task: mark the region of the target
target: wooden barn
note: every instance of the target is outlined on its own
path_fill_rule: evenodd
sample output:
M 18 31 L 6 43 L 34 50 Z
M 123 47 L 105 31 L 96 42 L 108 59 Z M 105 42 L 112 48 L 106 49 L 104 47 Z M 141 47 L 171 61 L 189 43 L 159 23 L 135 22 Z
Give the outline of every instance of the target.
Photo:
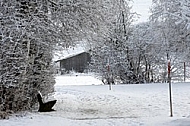
M 78 73 L 83 73 L 85 69 L 86 69 L 90 62 L 91 58 L 90 54 L 87 52 L 81 52 L 83 53 L 76 54 L 69 57 L 67 57 L 63 59 L 56 61 L 59 62 L 60 67 L 60 71 L 62 75 L 63 74 L 67 73 L 71 71 L 80 72 Z

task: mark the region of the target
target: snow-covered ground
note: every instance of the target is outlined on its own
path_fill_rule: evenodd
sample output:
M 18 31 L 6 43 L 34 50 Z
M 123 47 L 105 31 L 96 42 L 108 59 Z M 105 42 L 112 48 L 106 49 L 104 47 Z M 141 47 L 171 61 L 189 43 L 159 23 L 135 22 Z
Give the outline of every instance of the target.
M 19 115 L 10 117 L 10 119 L 6 120 L 0 120 L 0 126 L 190 126 L 190 83 L 176 83 L 172 84 L 173 104 L 173 109 L 174 117 L 170 117 L 169 101 L 168 97 L 168 84 L 156 84 L 122 85 L 114 85 L 112 90 L 110 91 L 107 85 L 101 85 L 101 81 L 98 80 L 90 76 L 82 75 L 70 75 L 68 76 L 60 76 L 56 77 L 56 81 L 54 97 L 58 100 L 55 106 L 56 111 L 52 112 L 40 113 L 36 110 L 32 112 L 26 112 Z

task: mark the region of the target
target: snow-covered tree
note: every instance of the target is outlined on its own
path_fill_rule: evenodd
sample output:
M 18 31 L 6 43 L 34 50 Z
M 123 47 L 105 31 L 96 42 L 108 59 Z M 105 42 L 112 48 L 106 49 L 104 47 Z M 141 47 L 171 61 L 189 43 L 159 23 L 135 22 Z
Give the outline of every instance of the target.
M 53 9 L 51 9 L 51 16 L 50 16 L 52 23 L 54 27 L 58 33 L 59 44 L 57 45 L 60 46 L 67 47 L 75 45 L 75 42 L 82 41 L 87 41 L 92 43 L 97 41 L 103 33 L 105 29 L 104 28 L 104 22 L 103 13 L 102 11 L 104 7 L 103 6 L 103 0 L 58 0 L 53 2 L 51 2 L 50 5 Z
M 120 0 L 118 1 L 110 2 L 110 6 L 112 7 L 114 4 L 114 8 L 115 9 L 107 7 L 111 10 L 104 14 L 106 15 L 108 20 L 109 19 L 107 22 L 107 28 L 106 28 L 108 32 L 105 32 L 106 36 L 107 35 L 105 39 L 104 39 L 99 43 L 97 45 L 92 51 L 93 51 L 92 56 L 92 65 L 91 69 L 96 72 L 100 75 L 102 76 L 102 80 L 106 79 L 108 83 L 110 83 L 109 81 L 119 80 L 123 82 L 124 83 L 134 83 L 136 78 L 134 74 L 133 73 L 132 63 L 130 55 L 131 51 L 129 48 L 130 42 L 129 44 L 128 39 L 130 34 L 130 30 L 131 24 L 133 21 L 133 13 L 131 13 L 131 8 L 129 5 L 129 1 L 126 1 Z M 112 11 L 114 10 L 115 12 Z
M 155 48 L 154 50 L 155 45 L 152 40 L 152 34 L 150 25 L 147 21 L 147 23 L 142 23 L 135 25 L 134 25 L 133 29 L 132 34 L 129 38 L 129 40 L 131 44 L 130 49 L 134 51 L 133 52 L 131 56 L 133 61 L 133 70 L 135 74 L 138 78 L 138 80 L 141 80 L 141 82 L 149 82 L 153 81 L 153 75 L 154 63 L 156 59 L 155 54 Z
M 161 54 L 162 59 L 165 59 L 165 63 L 167 60 L 171 60 L 172 63 L 173 75 L 174 76 L 176 70 L 184 70 L 180 67 L 183 61 L 184 62 L 188 59 L 189 53 L 189 15 L 188 13 L 190 12 L 189 1 L 183 0 L 168 0 L 164 1 L 160 0 L 154 0 L 153 2 L 151 20 L 153 29 L 159 36 L 158 38 L 154 37 L 155 41 L 158 43 L 163 43 L 160 45 L 163 45 L 162 52 L 164 52 L 164 58 Z

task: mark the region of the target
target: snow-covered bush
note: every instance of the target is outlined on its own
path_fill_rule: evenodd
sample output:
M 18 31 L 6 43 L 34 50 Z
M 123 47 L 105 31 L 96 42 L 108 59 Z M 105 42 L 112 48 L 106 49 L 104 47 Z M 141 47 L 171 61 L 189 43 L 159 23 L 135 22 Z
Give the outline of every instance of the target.
M 0 66 L 0 106 L 1 106 L 0 110 L 3 113 L 10 111 L 14 112 L 22 110 L 27 110 L 34 106 L 37 101 L 36 98 L 37 91 L 41 91 L 45 95 L 53 91 L 54 81 L 52 70 L 52 53 L 53 45 L 52 41 L 54 41 L 52 32 L 49 28 L 46 9 L 45 3 L 42 3 L 42 1 L 20 1 L 16 0 L 10 1 L 6 1 L 2 0 L 0 3 Z

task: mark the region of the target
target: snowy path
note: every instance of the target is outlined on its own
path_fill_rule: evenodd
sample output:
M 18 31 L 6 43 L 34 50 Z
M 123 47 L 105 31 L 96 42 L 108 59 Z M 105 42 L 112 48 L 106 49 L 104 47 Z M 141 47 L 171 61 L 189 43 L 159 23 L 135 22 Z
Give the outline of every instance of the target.
M 174 116 L 173 118 L 169 117 L 170 112 L 169 111 L 168 88 L 168 84 L 156 84 L 134 85 L 114 85 L 112 91 L 108 90 L 108 86 L 102 85 L 64 85 L 62 80 L 58 80 L 55 88 L 55 92 L 54 96 L 58 101 L 54 108 L 58 111 L 46 113 L 39 113 L 35 111 L 31 113 L 26 113 L 26 116 L 20 117 L 12 117 L 8 120 L 0 120 L 0 126 L 66 126 L 190 126 L 190 83 L 172 84 L 173 94 L 173 104 Z M 68 82 L 71 82 L 71 77 Z M 77 78 L 74 76 L 73 80 Z

